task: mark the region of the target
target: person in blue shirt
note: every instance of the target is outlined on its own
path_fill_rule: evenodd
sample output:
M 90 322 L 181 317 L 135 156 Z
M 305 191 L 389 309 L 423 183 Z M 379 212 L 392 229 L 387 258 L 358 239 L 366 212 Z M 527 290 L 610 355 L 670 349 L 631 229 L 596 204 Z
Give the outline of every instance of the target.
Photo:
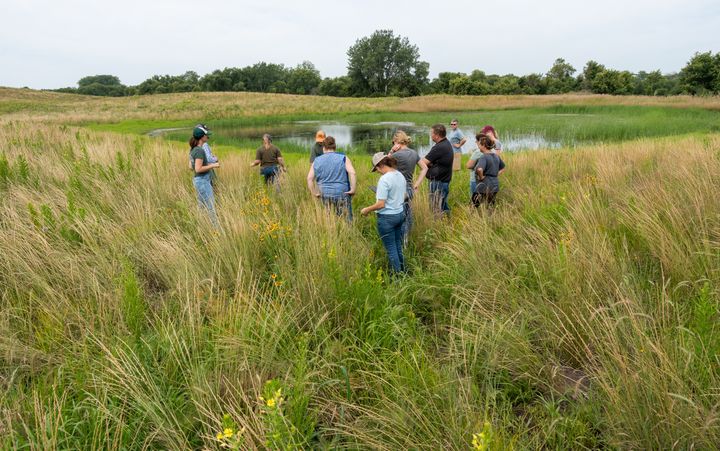
M 407 190 L 407 185 L 405 177 L 397 168 L 397 161 L 393 156 L 378 152 L 372 158 L 373 165 L 372 172 L 376 171 L 382 174 L 379 180 L 376 191 L 376 203 L 362 209 L 361 214 L 365 216 L 373 211 L 377 211 L 377 229 L 381 240 L 387 252 L 391 268 L 394 273 L 401 273 L 405 271 L 405 265 L 403 251 L 403 225 L 405 221 L 404 203 Z
M 328 135 L 323 142 L 323 155 L 316 157 L 311 166 L 307 176 L 307 185 L 312 195 L 322 200 L 325 205 L 333 208 L 337 215 L 346 215 L 348 220 L 352 221 L 352 197 L 356 189 L 356 175 L 355 170 L 350 160 L 346 155 L 336 152 L 336 143 L 334 137 Z

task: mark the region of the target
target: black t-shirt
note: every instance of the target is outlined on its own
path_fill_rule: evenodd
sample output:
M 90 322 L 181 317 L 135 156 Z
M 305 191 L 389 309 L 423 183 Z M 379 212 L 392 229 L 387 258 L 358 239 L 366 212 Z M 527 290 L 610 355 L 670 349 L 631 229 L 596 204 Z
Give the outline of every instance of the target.
M 425 157 L 430 162 L 429 169 L 426 176 L 429 180 L 433 180 L 450 183 L 452 176 L 452 168 L 454 157 L 453 148 L 449 141 L 445 138 L 434 145 Z

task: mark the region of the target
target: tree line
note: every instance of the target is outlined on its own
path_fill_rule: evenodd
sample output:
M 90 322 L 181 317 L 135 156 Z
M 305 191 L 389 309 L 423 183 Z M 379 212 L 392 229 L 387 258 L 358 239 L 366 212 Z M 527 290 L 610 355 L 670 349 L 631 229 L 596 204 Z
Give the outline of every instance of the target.
M 390 96 L 412 96 L 432 94 L 475 95 L 506 94 L 556 94 L 580 91 L 602 94 L 667 96 L 680 94 L 703 95 L 720 95 L 720 53 L 696 53 L 678 73 L 664 74 L 659 71 L 633 73 L 608 68 L 595 61 L 588 61 L 581 72 L 561 58 L 557 58 L 547 73 L 535 73 L 521 76 L 488 74 L 478 68 L 469 74 L 458 72 L 441 72 L 435 79 L 429 80 L 429 63 L 420 60 L 419 49 L 404 37 L 395 35 L 392 30 L 378 30 L 371 35 L 360 39 L 348 49 L 348 71 L 346 75 L 332 78 L 323 78 L 311 62 L 306 61 L 294 67 L 264 62 L 240 68 L 234 67 L 217 70 L 202 76 L 191 70 L 181 75 L 156 75 L 135 86 L 124 86 L 118 77 L 111 75 L 96 75 L 79 79 L 77 88 L 62 88 L 54 91 L 100 96 L 125 96 L 181 92 L 246 91 L 256 92 L 323 95 L 345 97 Z

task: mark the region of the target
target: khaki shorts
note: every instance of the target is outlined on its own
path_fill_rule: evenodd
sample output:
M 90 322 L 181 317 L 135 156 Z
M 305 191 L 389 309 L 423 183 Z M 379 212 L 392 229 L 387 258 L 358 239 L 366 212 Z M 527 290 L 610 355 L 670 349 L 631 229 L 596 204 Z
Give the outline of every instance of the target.
M 459 171 L 461 168 L 461 158 L 462 154 L 458 152 L 454 152 L 453 168 L 453 171 Z

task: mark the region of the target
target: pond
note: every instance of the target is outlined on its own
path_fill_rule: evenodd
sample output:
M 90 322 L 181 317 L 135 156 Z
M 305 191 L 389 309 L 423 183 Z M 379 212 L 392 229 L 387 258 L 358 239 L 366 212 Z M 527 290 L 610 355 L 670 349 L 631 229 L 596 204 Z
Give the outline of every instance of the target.
M 412 147 L 422 155 L 428 152 L 432 145 L 430 138 L 430 127 L 409 122 L 346 123 L 326 121 L 300 121 L 289 123 L 275 124 L 262 127 L 252 126 L 220 126 L 212 127 L 213 139 L 220 143 L 255 147 L 261 145 L 263 133 L 268 133 L 272 136 L 274 144 L 284 151 L 308 151 L 314 145 L 316 132 L 321 129 L 329 136 L 334 136 L 339 150 L 372 154 L 379 151 L 388 151 L 392 145 L 392 136 L 398 130 L 404 130 L 412 139 Z M 515 151 L 557 148 L 561 146 L 562 142 L 549 140 L 539 133 L 509 134 L 499 130 L 499 137 L 505 151 Z M 463 147 L 463 153 L 470 153 L 476 149 L 474 136 L 485 124 L 476 126 L 469 125 L 458 127 L 467 138 L 467 142 Z M 169 129 L 160 129 L 149 133 L 154 136 L 167 133 L 187 135 L 187 130 Z

